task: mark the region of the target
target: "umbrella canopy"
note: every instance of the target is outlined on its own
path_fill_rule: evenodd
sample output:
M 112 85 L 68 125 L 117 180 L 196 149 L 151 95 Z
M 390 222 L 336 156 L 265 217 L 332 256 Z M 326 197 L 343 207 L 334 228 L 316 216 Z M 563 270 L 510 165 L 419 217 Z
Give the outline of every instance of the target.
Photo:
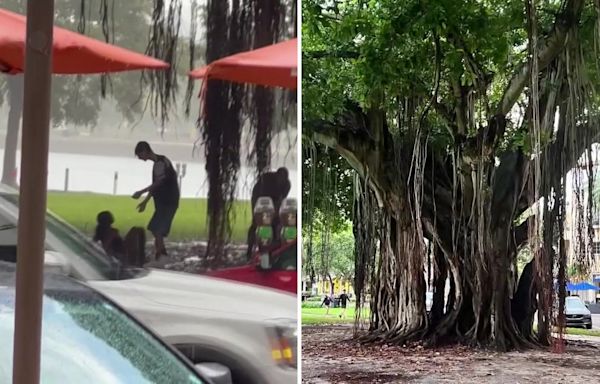
M 572 291 L 576 291 L 595 290 L 600 290 L 600 288 L 599 288 L 592 284 L 587 282 L 582 282 L 580 283 L 575 284 L 569 283 L 567 283 L 567 290 Z
M 147 56 L 112 45 L 54 26 L 52 72 L 58 74 L 88 74 L 114 72 L 142 69 L 161 69 L 170 67 L 167 63 Z M 0 8 L 0 72 L 14 74 L 23 72 L 25 64 L 25 53 L 26 17 Z
M 193 70 L 188 74 L 193 78 L 216 79 L 270 86 L 275 86 L 293 89 L 297 88 L 297 73 L 298 51 L 297 38 L 265 47 L 240 53 L 217 60 L 207 66 Z

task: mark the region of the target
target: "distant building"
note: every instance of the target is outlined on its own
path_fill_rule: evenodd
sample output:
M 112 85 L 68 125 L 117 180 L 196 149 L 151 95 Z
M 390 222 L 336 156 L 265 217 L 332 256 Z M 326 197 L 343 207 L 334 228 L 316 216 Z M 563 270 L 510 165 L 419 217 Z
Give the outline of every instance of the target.
M 333 282 L 333 293 L 338 296 L 344 289 L 349 294 L 355 295 L 353 289 L 352 282 L 346 279 L 335 277 L 332 278 L 332 282 L 330 282 L 329 279 L 324 279 L 317 277 L 315 283 L 311 285 L 309 279 L 303 279 L 302 284 L 302 293 L 303 297 L 318 296 L 322 296 L 326 294 L 331 294 L 332 290 L 332 284 Z

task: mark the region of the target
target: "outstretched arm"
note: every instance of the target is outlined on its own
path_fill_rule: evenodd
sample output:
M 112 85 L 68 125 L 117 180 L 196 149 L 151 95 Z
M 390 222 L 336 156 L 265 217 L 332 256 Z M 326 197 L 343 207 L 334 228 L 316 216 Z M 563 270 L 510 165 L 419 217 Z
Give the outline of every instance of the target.
M 146 206 L 153 194 L 149 193 L 140 204 L 138 204 L 137 208 L 140 213 L 145 211 Z
M 137 198 L 141 197 L 144 193 L 148 193 L 146 201 L 152 196 L 153 192 L 165 182 L 166 178 L 166 167 L 164 163 L 159 163 L 155 165 L 157 176 L 155 181 L 149 186 L 145 188 L 134 193 L 133 198 L 137 199 Z

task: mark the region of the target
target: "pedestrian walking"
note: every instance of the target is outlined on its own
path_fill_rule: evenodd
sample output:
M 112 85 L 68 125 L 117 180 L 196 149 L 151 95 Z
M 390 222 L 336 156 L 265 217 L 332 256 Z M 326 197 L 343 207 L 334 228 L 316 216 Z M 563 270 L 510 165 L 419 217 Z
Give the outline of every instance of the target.
M 341 314 L 338 316 L 341 318 L 345 318 L 346 311 L 347 307 L 347 302 L 350 301 L 350 297 L 346 294 L 346 290 L 343 290 L 343 292 L 339 297 L 339 299 L 342 310 Z
M 326 316 L 330 315 L 329 314 L 331 303 L 332 302 L 331 297 L 327 294 L 326 294 L 321 304 L 321 308 L 324 305 L 326 308 Z

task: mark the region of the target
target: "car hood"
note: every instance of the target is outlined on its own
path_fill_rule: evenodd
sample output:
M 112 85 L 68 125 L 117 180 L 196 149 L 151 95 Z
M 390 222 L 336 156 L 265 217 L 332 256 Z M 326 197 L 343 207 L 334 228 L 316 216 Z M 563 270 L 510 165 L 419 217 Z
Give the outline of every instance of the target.
M 582 308 L 572 309 L 566 308 L 565 311 L 565 315 L 591 315 L 591 312 L 587 309 Z
M 184 273 L 150 269 L 148 273 L 141 277 L 127 280 L 88 282 L 92 286 L 127 308 L 126 302 L 131 302 L 134 296 L 153 304 L 167 307 L 192 310 L 188 313 L 192 316 L 194 310 L 204 312 L 220 312 L 230 316 L 246 318 L 250 316 L 256 320 L 283 318 L 296 319 L 297 315 L 297 299 L 293 296 L 273 290 L 240 283 L 198 275 L 192 275 Z M 136 307 L 143 305 L 138 302 Z

